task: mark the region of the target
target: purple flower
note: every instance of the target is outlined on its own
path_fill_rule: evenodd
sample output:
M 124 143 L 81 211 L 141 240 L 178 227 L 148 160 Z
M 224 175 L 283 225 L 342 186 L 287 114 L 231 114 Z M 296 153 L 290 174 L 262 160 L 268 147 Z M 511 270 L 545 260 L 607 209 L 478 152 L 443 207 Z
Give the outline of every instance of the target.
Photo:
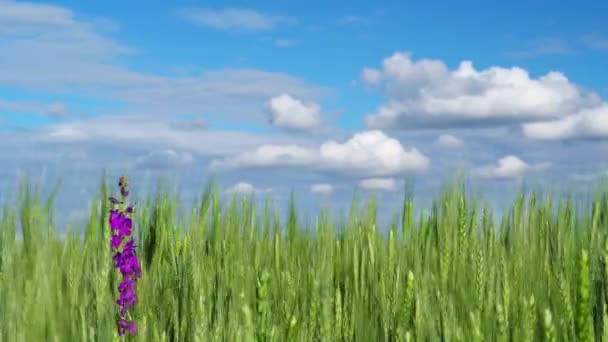
M 122 236 L 118 235 L 112 235 L 110 242 L 111 248 L 116 249 L 119 247 L 122 242 Z
M 134 322 L 128 321 L 124 319 L 121 318 L 121 319 L 117 321 L 118 335 L 122 336 L 126 333 L 133 335 L 137 333 L 137 324 Z
M 110 211 L 109 221 L 111 229 L 119 229 L 117 228 L 121 225 L 123 218 L 123 216 L 118 210 L 114 209 Z
M 131 235 L 132 221 L 131 219 L 123 215 L 122 220 L 120 224 L 117 229 L 118 229 L 119 235 L 123 236 L 127 236 Z
M 135 250 L 134 241 L 135 240 L 131 239 L 125 244 L 124 249 L 124 251 L 127 253 L 135 255 Z
M 127 290 L 127 291 L 120 293 L 119 298 L 116 302 L 117 305 L 121 306 L 121 315 L 125 314 L 127 310 L 137 303 L 137 295 L 136 295 L 134 290 L 132 289 Z
M 127 245 L 132 244 L 132 240 L 130 240 L 124 248 L 122 254 L 121 252 L 117 252 L 114 257 L 115 265 L 124 276 L 135 279 L 141 277 L 141 269 L 136 255 L 134 250 L 128 249 Z
M 120 203 L 120 201 L 119 201 L 114 197 L 110 197 L 109 200 L 113 203 L 111 204 L 115 204 L 115 205 Z

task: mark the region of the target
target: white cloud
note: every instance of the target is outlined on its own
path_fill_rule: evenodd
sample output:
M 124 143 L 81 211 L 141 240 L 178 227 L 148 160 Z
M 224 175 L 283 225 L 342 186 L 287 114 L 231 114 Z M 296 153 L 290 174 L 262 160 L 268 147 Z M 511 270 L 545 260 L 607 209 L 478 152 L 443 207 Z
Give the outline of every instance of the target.
M 322 183 L 318 183 L 320 184 L 313 184 L 311 187 L 311 192 L 316 194 L 327 195 L 333 193 L 334 189 L 334 187 L 330 184 Z
M 525 136 L 536 139 L 545 140 L 552 140 L 574 138 L 583 138 L 587 137 L 591 138 L 604 137 L 608 137 L 608 103 L 603 103 L 602 105 L 588 109 L 584 109 L 572 115 L 558 120 L 529 123 L 523 125 L 523 132 Z
M 66 125 L 57 126 L 49 132 L 44 138 L 53 141 L 61 141 L 68 142 L 81 141 L 86 139 L 87 137 L 86 133 L 76 127 L 72 124 L 64 124 Z
M 550 164 L 546 162 L 533 165 L 528 164 L 516 156 L 512 155 L 508 155 L 498 160 L 495 165 L 489 165 L 473 170 L 473 174 L 477 175 L 483 178 L 504 179 L 512 179 L 521 178 L 526 172 L 546 169 Z
M 381 71 L 367 68 L 363 70 L 362 77 L 368 84 L 379 86 L 388 98 L 387 103 L 378 108 L 376 112 L 367 117 L 367 124 L 372 127 L 409 127 L 422 126 L 447 127 L 468 124 L 495 125 L 510 122 L 523 122 L 542 119 L 554 119 L 580 109 L 594 106 L 601 102 L 598 94 L 586 92 L 570 82 L 562 73 L 553 71 L 538 78 L 531 78 L 527 71 L 518 67 L 507 68 L 493 67 L 478 71 L 470 61 L 463 61 L 456 70 L 451 71 L 444 62 L 438 60 L 422 59 L 414 62 L 407 53 L 396 53 L 384 60 Z
M 362 174 L 370 176 L 378 176 L 399 174 L 408 171 L 417 171 L 427 169 L 430 163 L 429 159 L 415 148 L 406 149 L 395 139 L 389 137 L 379 130 L 359 132 L 343 144 L 332 140 L 326 141 L 316 149 L 293 145 L 281 146 L 265 145 L 251 152 L 244 153 L 221 160 L 217 160 L 212 163 L 212 168 L 238 168 L 288 166 L 304 166 L 312 168 L 349 174 Z
M 380 130 L 372 130 L 355 134 L 354 136 L 343 144 L 330 140 L 321 145 L 320 150 L 321 161 L 331 168 L 353 170 L 357 170 L 367 174 L 378 175 L 396 174 L 410 170 L 422 170 L 427 168 L 430 163 L 429 159 L 415 148 L 405 149 L 398 140 L 389 137 Z
M 437 143 L 444 146 L 454 147 L 458 147 L 463 145 L 464 144 L 463 140 L 453 135 L 449 134 L 440 134 L 437 140 Z
M 300 130 L 310 130 L 319 126 L 320 124 L 320 108 L 317 104 L 313 103 L 306 104 L 295 98 L 287 94 L 282 94 L 271 99 L 268 103 L 268 109 L 271 124 L 275 126 L 283 129 L 296 131 Z
M 151 169 L 168 169 L 181 167 L 192 164 L 195 160 L 191 154 L 182 152 L 182 154 L 171 149 L 161 150 L 153 151 L 136 159 L 136 166 Z
M 185 9 L 178 11 L 182 16 L 196 23 L 206 26 L 218 29 L 225 30 L 264 31 L 273 29 L 278 23 L 286 21 L 291 21 L 287 18 L 263 13 L 250 9 L 242 8 L 227 8 L 219 10 L 207 9 Z
M 396 181 L 392 178 L 370 178 L 359 181 L 359 185 L 360 187 L 367 190 L 390 191 L 395 190 L 396 186 Z
M 257 191 L 257 190 L 252 184 L 245 182 L 240 182 L 226 189 L 226 193 L 231 195 L 233 194 L 237 194 L 250 195 Z
M 304 166 L 313 164 L 318 158 L 314 150 L 296 145 L 288 145 L 284 146 L 276 145 L 264 145 L 253 151 L 242 153 L 232 157 L 214 161 L 211 165 L 212 168 L 239 168 L 262 167 L 285 166 Z

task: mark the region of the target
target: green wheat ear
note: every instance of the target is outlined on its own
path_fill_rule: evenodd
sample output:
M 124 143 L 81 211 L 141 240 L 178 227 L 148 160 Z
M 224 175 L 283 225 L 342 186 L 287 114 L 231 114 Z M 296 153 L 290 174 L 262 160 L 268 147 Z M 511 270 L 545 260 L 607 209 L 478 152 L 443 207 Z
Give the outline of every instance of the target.
M 543 323 L 545 341 L 550 342 L 555 342 L 556 340 L 556 334 L 555 327 L 553 321 L 553 317 L 550 310 L 546 308 L 544 312 Z
M 580 255 L 579 268 L 579 272 L 577 292 L 578 297 L 577 301 L 576 320 L 576 333 L 577 341 L 593 341 L 593 334 L 591 316 L 590 289 L 589 257 L 587 250 L 582 250 Z

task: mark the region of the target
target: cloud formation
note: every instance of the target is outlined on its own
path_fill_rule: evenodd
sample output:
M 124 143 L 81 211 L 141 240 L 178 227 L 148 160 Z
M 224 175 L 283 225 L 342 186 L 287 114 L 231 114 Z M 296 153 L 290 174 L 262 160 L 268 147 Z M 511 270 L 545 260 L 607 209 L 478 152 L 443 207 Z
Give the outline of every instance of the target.
M 311 193 L 315 194 L 326 195 L 332 194 L 334 190 L 334 188 L 331 184 L 323 183 L 319 183 L 317 184 L 313 184 L 311 187 Z
M 581 110 L 572 115 L 557 120 L 531 123 L 523 124 L 523 132 L 526 137 L 542 140 L 552 140 L 576 138 L 603 138 L 608 137 L 608 103 L 604 103 L 596 107 Z
M 363 70 L 362 77 L 366 84 L 381 88 L 389 101 L 367 117 L 367 124 L 371 127 L 386 128 L 396 126 L 400 128 L 433 127 L 455 127 L 465 125 L 493 126 L 508 123 L 519 123 L 540 120 L 553 120 L 584 108 L 594 107 L 602 102 L 597 94 L 585 91 L 568 80 L 562 73 L 553 71 L 535 79 L 531 77 L 527 71 L 519 67 L 505 68 L 496 66 L 481 70 L 476 70 L 471 61 L 463 61 L 456 70 L 449 70 L 446 64 L 440 60 L 422 59 L 414 62 L 408 53 L 396 53 L 384 60 L 380 70 L 367 68 Z
M 256 188 L 250 183 L 244 182 L 240 182 L 226 189 L 225 192 L 230 195 L 236 194 L 249 195 L 253 194 L 256 190 Z
M 364 179 L 359 182 L 359 186 L 365 190 L 380 191 L 392 191 L 396 189 L 396 181 L 392 178 L 371 178 L 367 179 Z
M 483 178 L 502 179 L 515 179 L 523 177 L 526 172 L 533 171 L 542 170 L 548 167 L 549 163 L 544 162 L 539 164 L 531 165 L 525 162 L 518 157 L 513 155 L 508 155 L 498 160 L 496 164 L 484 166 L 473 170 L 473 174 L 474 174 Z
M 293 145 L 264 145 L 255 150 L 212 162 L 212 168 L 254 168 L 259 167 L 302 166 L 325 171 L 333 171 L 345 174 L 376 176 L 395 175 L 410 171 L 418 171 L 427 169 L 430 163 L 429 158 L 414 148 L 405 148 L 395 139 L 389 137 L 380 130 L 372 130 L 358 133 L 344 143 L 329 140 L 320 145 L 318 149 Z
M 311 130 L 319 126 L 321 121 L 320 114 L 320 107 L 314 103 L 310 103 L 306 104 L 299 100 L 287 94 L 283 94 L 278 96 L 271 98 L 267 105 L 270 121 L 273 126 L 290 131 L 304 131 Z
M 440 134 L 438 138 L 437 139 L 437 143 L 440 145 L 451 147 L 459 147 L 463 145 L 464 144 L 463 140 L 453 135 L 449 134 Z

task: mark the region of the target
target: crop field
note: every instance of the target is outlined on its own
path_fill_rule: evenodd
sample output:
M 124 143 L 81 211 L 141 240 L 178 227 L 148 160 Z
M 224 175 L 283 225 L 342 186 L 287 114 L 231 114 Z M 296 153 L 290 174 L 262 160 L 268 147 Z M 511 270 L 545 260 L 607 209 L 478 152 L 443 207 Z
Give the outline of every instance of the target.
M 136 249 L 141 261 L 141 277 L 137 283 L 138 302 L 128 314 L 138 323 L 138 334 L 119 338 L 116 333 L 118 273 L 113 266 L 108 219 L 110 207 L 109 197 L 116 192 L 114 182 L 101 184 L 99 198 L 92 202 L 87 227 L 72 227 L 64 237 L 53 224 L 53 197 L 41 198 L 36 188 L 24 182 L 18 194 L 3 194 L 7 200 L 0 215 L 0 337 L 2 341 L 112 341 L 122 339 L 137 341 L 600 341 L 608 341 L 608 265 L 608 191 L 593 193 L 588 210 L 579 209 L 568 198 L 546 198 L 532 194 L 519 196 L 501 219 L 492 218 L 492 210 L 467 197 L 461 184 L 449 185 L 431 207 L 414 217 L 412 199 L 405 196 L 400 216 L 385 233 L 377 227 L 377 206 L 373 199 L 360 204 L 353 200 L 351 214 L 338 226 L 328 213 L 321 212 L 312 227 L 304 227 L 292 201 L 287 218 L 281 216 L 270 206 L 254 207 L 250 198 L 236 197 L 230 203 L 220 203 L 217 189 L 211 182 L 193 211 L 178 221 L 179 200 L 161 187 L 156 194 L 135 205 Z

